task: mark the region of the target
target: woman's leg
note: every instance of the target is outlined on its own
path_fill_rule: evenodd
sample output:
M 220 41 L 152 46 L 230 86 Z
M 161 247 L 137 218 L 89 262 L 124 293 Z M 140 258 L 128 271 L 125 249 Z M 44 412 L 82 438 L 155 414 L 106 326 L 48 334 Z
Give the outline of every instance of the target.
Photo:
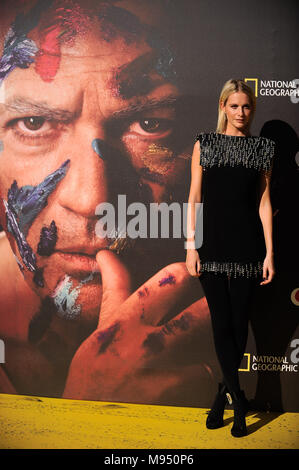
M 253 298 L 254 290 L 258 280 L 254 278 L 235 277 L 230 279 L 230 293 L 232 317 L 233 326 L 235 341 L 237 345 L 239 353 L 239 367 L 244 354 L 247 342 L 248 334 L 249 315 Z M 249 406 L 248 402 L 243 391 L 239 390 L 238 392 L 232 392 L 232 397 L 234 412 L 234 423 L 231 430 L 231 434 L 235 437 L 241 437 L 247 435 L 246 419 L 245 419 Z
M 238 362 L 238 369 L 241 363 L 245 350 L 248 337 L 249 316 L 255 287 L 257 282 L 255 278 L 249 278 L 239 277 L 233 278 L 230 279 L 229 291 L 231 302 L 232 323 L 233 327 L 235 342 L 238 348 L 239 355 Z
M 203 272 L 199 279 L 202 285 L 207 301 L 210 310 L 214 341 L 216 353 L 223 373 L 224 381 L 230 392 L 236 392 L 240 390 L 238 371 L 240 360 L 240 347 L 235 340 L 235 332 L 232 317 L 232 313 L 231 300 L 230 296 L 228 278 L 226 274 Z

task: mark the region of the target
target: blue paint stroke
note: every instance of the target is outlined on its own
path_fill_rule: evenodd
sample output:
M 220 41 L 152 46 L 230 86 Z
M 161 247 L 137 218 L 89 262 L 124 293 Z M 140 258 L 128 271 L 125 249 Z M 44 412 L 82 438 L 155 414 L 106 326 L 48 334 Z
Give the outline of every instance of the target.
M 42 183 L 36 186 L 24 186 L 19 189 L 15 180 L 8 192 L 8 201 L 3 200 L 7 217 L 7 230 L 15 237 L 20 255 L 27 269 L 35 274 L 33 279 L 36 285 L 43 287 L 42 271 L 37 267 L 35 254 L 25 238 L 27 234 L 30 226 L 38 214 L 47 204 L 47 199 L 54 190 L 59 182 L 65 175 L 69 165 L 70 160 L 66 160 L 60 168 L 45 178 Z
M 80 292 L 82 286 L 92 280 L 95 274 L 92 271 L 85 279 L 81 281 L 77 287 L 73 288 L 73 284 L 71 279 L 69 275 L 65 275 L 65 276 L 61 282 L 55 290 L 52 296 L 56 307 L 58 315 L 62 318 L 69 320 L 74 320 L 80 315 L 81 311 L 81 306 L 76 304 L 76 302 Z
M 92 142 L 92 147 L 93 149 L 100 158 L 105 161 L 106 160 L 104 156 L 102 148 L 105 144 L 103 140 L 99 139 L 94 139 Z
M 50 7 L 54 0 L 39 0 L 30 10 L 27 14 L 19 13 L 12 24 L 5 38 L 3 54 L 0 60 L 0 85 L 9 73 L 17 67 L 24 69 L 29 67 L 33 62 L 38 49 L 34 41 L 26 37 L 28 33 L 37 26 L 41 15 L 44 10 Z
M 6 201 L 3 198 L 3 202 L 6 210 L 7 220 L 7 226 L 8 230 L 14 237 L 17 243 L 18 249 L 21 257 L 25 265 L 29 271 L 34 272 L 36 269 L 36 257 L 32 249 L 27 242 L 26 239 L 20 230 L 17 222 L 16 217 L 13 211 L 11 211 Z
M 13 253 L 15 259 L 22 274 L 24 277 L 24 268 L 17 256 Z
M 172 82 L 176 82 L 177 77 L 177 73 L 175 67 L 175 59 L 174 54 L 170 47 L 167 43 L 165 39 L 156 31 L 151 28 L 147 35 L 146 41 L 150 47 L 157 51 L 157 56 L 156 61 L 154 66 L 159 75 L 163 76 L 167 80 Z
M 34 283 L 39 287 L 44 287 L 43 270 L 43 268 L 36 268 L 33 278 Z
M 142 289 L 144 290 L 139 290 L 137 291 L 138 295 L 141 299 L 141 297 L 149 296 L 149 290 L 146 286 Z
M 100 348 L 99 349 L 98 354 L 102 354 L 106 352 L 107 349 L 115 339 L 116 335 L 120 329 L 120 322 L 117 322 L 105 330 L 101 331 L 97 334 L 97 340 L 100 344 Z
M 38 50 L 38 49 L 34 41 L 26 38 L 25 36 L 17 37 L 14 31 L 10 28 L 7 34 L 5 39 L 4 50 L 2 57 L 0 61 L 0 86 L 2 82 L 11 71 L 18 67 L 23 69 L 28 68 L 30 64 L 34 62 L 34 58 Z
M 73 285 L 70 276 L 66 275 L 63 280 L 55 291 L 53 296 L 55 305 L 57 309 L 58 313 L 60 317 L 72 320 L 79 316 L 81 312 L 81 305 L 76 305 L 76 301 L 79 294 L 79 286 L 73 289 L 72 290 Z
M 18 188 L 17 182 L 15 180 L 8 192 L 8 205 L 10 210 L 14 213 L 17 220 L 20 231 L 26 236 L 31 225 L 36 217 L 47 204 L 47 199 L 56 187 L 59 181 L 64 178 L 69 166 L 70 160 L 67 160 L 62 164 L 60 168 L 49 175 L 39 184 L 36 186 L 29 185 Z
M 159 286 L 163 286 L 169 284 L 175 284 L 176 282 L 176 281 L 175 277 L 171 274 L 169 274 L 169 275 L 165 277 L 159 281 Z
M 38 243 L 37 253 L 42 256 L 50 256 L 53 252 L 54 251 L 57 240 L 57 228 L 54 220 L 53 220 L 50 225 L 49 227 L 44 227 L 41 229 L 40 240 L 39 245 Z
M 1 153 L 4 149 L 4 145 L 2 141 L 0 141 L 0 151 Z

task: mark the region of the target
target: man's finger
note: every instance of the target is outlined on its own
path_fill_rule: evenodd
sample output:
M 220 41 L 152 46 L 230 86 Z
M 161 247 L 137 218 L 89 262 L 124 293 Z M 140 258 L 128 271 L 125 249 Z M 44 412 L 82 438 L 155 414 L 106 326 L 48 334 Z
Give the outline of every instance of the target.
M 131 295 L 131 278 L 129 272 L 124 264 L 116 254 L 108 250 L 102 250 L 97 253 L 96 258 L 101 272 L 102 282 L 102 299 L 100 311 L 99 324 L 100 324 L 110 318 L 112 314 L 119 310 L 121 304 Z
M 121 306 L 121 314 L 119 306 L 114 313 L 112 313 L 108 320 L 109 325 L 120 318 L 124 320 L 136 318 L 148 325 L 158 325 L 162 320 L 167 321 L 175 316 L 199 298 L 199 290 L 198 277 L 194 278 L 190 275 L 184 263 L 178 262 L 167 266 L 154 275 L 134 292 Z

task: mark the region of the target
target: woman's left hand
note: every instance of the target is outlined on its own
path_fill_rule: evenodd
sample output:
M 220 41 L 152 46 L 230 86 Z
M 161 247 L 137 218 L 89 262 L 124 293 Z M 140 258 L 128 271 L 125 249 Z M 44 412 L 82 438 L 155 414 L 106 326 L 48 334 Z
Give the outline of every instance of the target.
M 275 275 L 274 260 L 273 254 L 269 254 L 271 255 L 266 255 L 263 265 L 263 280 L 260 284 L 260 285 L 264 285 L 270 283 Z

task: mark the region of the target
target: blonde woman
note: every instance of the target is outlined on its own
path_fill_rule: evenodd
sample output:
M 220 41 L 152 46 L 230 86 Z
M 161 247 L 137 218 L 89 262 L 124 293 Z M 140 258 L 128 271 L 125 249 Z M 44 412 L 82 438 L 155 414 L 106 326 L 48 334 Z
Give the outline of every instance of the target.
M 247 434 L 245 417 L 248 410 L 248 402 L 244 393 L 240 388 L 238 371 L 247 343 L 250 306 L 255 288 L 258 284 L 262 286 L 269 284 L 275 275 L 273 256 L 272 233 L 272 209 L 270 197 L 270 179 L 274 149 L 274 142 L 265 137 L 250 136 L 250 126 L 255 112 L 256 102 L 255 97 L 251 89 L 244 81 L 231 79 L 225 83 L 219 98 L 218 123 L 216 132 L 202 133 L 196 136 L 191 165 L 191 183 L 188 204 L 188 239 L 186 265 L 190 275 L 199 277 L 205 293 L 211 316 L 215 348 L 224 379 L 218 386 L 218 392 L 207 418 L 207 428 L 214 429 L 223 426 L 223 414 L 227 399 L 232 400 L 234 411 L 234 423 L 231 430 L 232 436 L 239 437 Z M 203 202 L 203 242 L 200 248 L 196 246 L 194 237 L 196 224 L 195 203 Z

